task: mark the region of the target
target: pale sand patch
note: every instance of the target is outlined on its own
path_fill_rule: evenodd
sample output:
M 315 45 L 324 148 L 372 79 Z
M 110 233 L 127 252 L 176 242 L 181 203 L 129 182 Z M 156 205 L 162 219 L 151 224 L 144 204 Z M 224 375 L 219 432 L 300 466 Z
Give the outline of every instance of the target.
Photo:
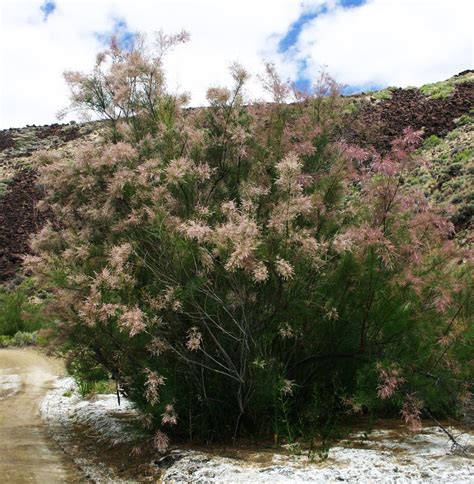
M 315 482 L 414 483 L 423 482 L 462 483 L 473 482 L 474 469 L 472 459 L 452 453 L 450 443 L 445 434 L 435 427 L 425 427 L 421 433 L 414 434 L 397 429 L 383 429 L 372 432 L 367 438 L 361 433 L 353 435 L 353 440 L 344 442 L 330 449 L 328 459 L 324 461 L 312 460 L 306 455 L 291 455 L 279 453 L 257 452 L 243 460 L 218 456 L 215 452 L 209 453 L 192 450 L 173 449 L 166 461 L 170 467 L 163 469 L 162 482 L 185 483 L 189 482 L 210 483 L 278 483 Z M 133 407 L 123 399 L 122 406 L 118 407 L 115 395 L 99 395 L 95 399 L 84 401 L 76 394 L 70 397 L 63 396 L 75 388 L 71 379 L 60 379 L 56 384 L 56 388 L 49 393 L 42 406 L 43 415 L 51 426 L 60 424 L 64 426 L 75 424 L 86 425 L 98 432 L 101 441 L 114 443 L 127 441 L 130 437 L 124 427 L 123 415 L 133 416 Z M 99 483 L 113 479 L 110 469 L 91 469 Z M 467 445 L 474 443 L 474 433 L 466 432 L 458 438 Z M 460 431 L 450 428 L 457 436 Z
M 78 475 L 77 470 L 67 460 L 53 441 L 48 437 L 45 426 L 40 417 L 39 408 L 41 401 L 58 375 L 63 374 L 63 365 L 57 360 L 51 359 L 32 349 L 0 349 L 1 390 L 0 411 L 0 482 L 15 483 L 34 482 L 45 483 L 84 482 Z

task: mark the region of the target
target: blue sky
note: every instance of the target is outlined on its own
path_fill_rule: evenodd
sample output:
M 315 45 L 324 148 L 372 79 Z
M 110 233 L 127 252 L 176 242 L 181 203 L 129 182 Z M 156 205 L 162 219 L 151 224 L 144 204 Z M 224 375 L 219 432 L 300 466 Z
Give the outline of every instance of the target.
M 323 3 L 324 4 L 309 9 L 309 11 L 303 11 L 296 21 L 295 21 L 289 26 L 288 30 L 282 37 L 279 42 L 278 47 L 280 52 L 285 52 L 291 49 L 297 42 L 299 36 L 305 24 L 316 18 L 319 15 L 327 14 L 330 9 L 327 4 Z M 358 7 L 366 3 L 366 0 L 341 0 L 339 3 L 342 8 L 353 8 Z
M 56 122 L 55 113 L 68 104 L 68 92 L 61 75 L 64 70 L 90 70 L 96 55 L 115 35 L 122 47 L 131 48 L 137 32 L 151 33 L 161 28 L 170 34 L 186 29 L 191 35 L 191 42 L 177 49 L 166 60 L 168 86 L 175 91 L 189 91 L 193 105 L 205 104 L 205 93 L 209 86 L 230 84 L 228 66 L 234 61 L 240 61 L 253 75 L 247 89 L 248 97 L 261 98 L 264 94 L 258 81 L 264 59 L 275 63 L 282 77 L 292 79 L 299 88 L 308 90 L 323 67 L 351 92 L 389 86 L 419 85 L 444 79 L 474 65 L 471 20 L 474 16 L 474 1 L 468 0 L 148 0 L 0 0 L 1 22 L 0 128 Z
M 327 15 L 331 11 L 331 7 L 327 2 L 312 8 L 310 7 L 308 11 L 303 11 L 296 21 L 291 24 L 286 32 L 279 41 L 278 46 L 278 53 L 289 55 L 290 59 L 294 55 L 298 45 L 298 39 L 305 26 L 313 21 L 319 16 Z M 297 72 L 294 82 L 295 86 L 300 90 L 308 93 L 311 91 L 312 81 L 307 72 L 308 62 L 308 58 L 301 58 L 296 62 Z M 366 3 L 367 0 L 339 0 L 339 6 L 343 9 L 349 9 L 359 7 Z M 344 94 L 349 94 L 363 90 L 365 86 L 348 86 L 344 88 Z M 373 89 L 379 86 L 369 82 L 366 86 L 370 86 Z
M 43 13 L 43 20 L 47 22 L 48 17 L 54 12 L 56 8 L 56 3 L 52 0 L 45 0 L 43 4 L 40 7 L 40 9 Z
M 111 30 L 104 32 L 96 32 L 96 36 L 98 40 L 104 47 L 108 47 L 113 36 L 117 40 L 118 44 L 122 49 L 130 51 L 133 48 L 137 33 L 131 30 L 124 18 L 114 18 L 112 22 Z

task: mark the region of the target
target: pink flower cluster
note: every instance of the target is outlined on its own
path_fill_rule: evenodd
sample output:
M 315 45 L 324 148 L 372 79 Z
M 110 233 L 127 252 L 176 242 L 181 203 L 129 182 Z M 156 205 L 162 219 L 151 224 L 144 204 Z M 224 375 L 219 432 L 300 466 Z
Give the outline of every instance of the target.
M 406 380 L 401 376 L 399 369 L 395 367 L 388 369 L 386 369 L 379 365 L 378 369 L 379 373 L 379 383 L 377 392 L 379 399 L 385 400 L 391 398 L 399 388 Z
M 159 402 L 159 388 L 165 384 L 165 378 L 147 368 L 146 367 L 144 371 L 146 375 L 145 388 L 144 395 L 147 401 L 152 405 L 154 405 Z
M 144 331 L 146 327 L 145 319 L 145 315 L 141 309 L 136 307 L 124 311 L 119 318 L 119 323 L 120 327 L 127 331 L 131 337 L 132 337 Z
M 162 422 L 161 420 L 162 425 L 168 425 L 172 426 L 177 424 L 177 414 L 172 404 L 168 404 L 165 406 L 165 410 L 162 416 Z
M 401 414 L 407 425 L 410 430 L 414 432 L 418 432 L 422 430 L 421 414 L 423 406 L 423 402 L 421 401 L 413 395 L 408 395 L 402 407 Z

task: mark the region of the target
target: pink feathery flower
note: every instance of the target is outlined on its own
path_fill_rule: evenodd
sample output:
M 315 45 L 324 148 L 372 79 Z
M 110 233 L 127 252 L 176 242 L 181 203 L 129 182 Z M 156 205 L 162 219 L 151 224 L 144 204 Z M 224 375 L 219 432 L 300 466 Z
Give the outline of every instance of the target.
M 310 140 L 304 140 L 306 141 L 299 142 L 294 145 L 294 152 L 301 156 L 307 156 L 313 154 L 316 150 L 312 141 Z
M 198 329 L 197 327 L 193 327 L 188 331 L 187 336 L 186 347 L 191 351 L 196 351 L 201 347 L 202 341 L 202 334 Z
M 446 291 L 442 291 L 434 300 L 434 305 L 437 312 L 441 314 L 445 313 L 448 308 L 451 304 L 452 300 L 451 295 L 447 292 Z
M 275 268 L 277 273 L 282 279 L 287 280 L 292 279 L 294 274 L 294 269 L 293 267 L 290 263 L 279 256 L 277 256 L 276 259 L 275 264 Z
M 331 307 L 326 313 L 324 317 L 329 320 L 335 320 L 335 321 L 339 319 L 339 314 L 336 307 Z
M 110 303 L 105 303 L 98 307 L 98 317 L 101 322 L 107 322 L 109 318 L 115 317 L 120 310 L 122 309 L 122 305 Z
M 250 75 L 247 71 L 241 64 L 237 62 L 233 62 L 230 67 L 230 72 L 233 79 L 238 83 L 244 83 L 250 76 Z
M 263 282 L 268 279 L 268 274 L 269 276 L 268 270 L 264 263 L 262 262 L 257 264 L 253 271 L 253 279 L 258 283 Z
M 146 367 L 144 371 L 147 376 L 145 383 L 145 390 L 144 395 L 147 401 L 152 405 L 154 405 L 159 402 L 159 388 L 165 384 L 165 379 L 164 377 L 149 369 Z
M 334 250 L 338 253 L 342 253 L 347 251 L 351 251 L 354 245 L 354 240 L 352 235 L 349 231 L 338 235 L 333 239 L 333 246 Z
M 189 158 L 182 157 L 171 161 L 166 168 L 165 171 L 168 183 L 175 183 L 180 181 L 186 176 L 192 172 L 192 167 Z
M 281 389 L 281 393 L 285 395 L 293 395 L 293 390 L 295 386 L 295 385 L 294 381 L 286 379 L 282 381 L 284 382 L 283 383 Z
M 370 153 L 366 150 L 356 145 L 351 144 L 344 142 L 338 142 L 337 146 L 340 152 L 344 158 L 350 161 L 354 161 L 359 164 L 365 161 L 369 158 Z
M 177 423 L 177 414 L 172 404 L 167 404 L 165 408 L 165 412 L 162 415 L 162 424 L 165 425 L 176 425 Z
M 299 180 L 302 167 L 302 163 L 295 152 L 290 152 L 284 159 L 277 163 L 276 168 L 279 175 L 275 183 L 283 189 L 292 192 L 301 192 L 301 187 Z
M 392 397 L 398 388 L 404 383 L 405 379 L 400 376 L 400 370 L 397 368 L 385 369 L 379 366 L 379 376 L 378 395 L 380 399 L 385 400 Z
M 413 395 L 408 395 L 405 402 L 402 407 L 401 414 L 409 428 L 412 432 L 417 432 L 422 430 L 421 415 L 421 410 L 423 406 L 423 402 L 418 399 Z
M 169 349 L 169 347 L 167 343 L 161 339 L 155 336 L 147 347 L 147 349 L 151 354 L 155 356 L 159 356 Z
M 180 225 L 179 230 L 184 233 L 187 238 L 197 240 L 195 241 L 201 242 L 206 241 L 212 233 L 212 229 L 207 225 L 203 223 L 192 220 L 189 220 L 184 223 Z
M 109 257 L 108 261 L 113 268 L 121 270 L 125 264 L 129 257 L 132 249 L 131 243 L 125 243 L 118 246 L 112 247 L 109 252 Z
M 218 246 L 230 246 L 231 252 L 225 264 L 226 271 L 232 272 L 237 269 L 248 269 L 259 244 L 258 236 L 260 235 L 259 229 L 255 221 L 245 214 L 241 214 L 236 210 L 233 201 L 222 205 L 222 209 L 229 219 L 227 223 L 221 225 L 215 230 L 214 235 L 215 241 Z
M 132 159 L 136 157 L 137 153 L 136 149 L 132 146 L 126 143 L 122 142 L 118 142 L 107 147 L 104 151 L 101 159 L 111 166 L 120 166 L 120 162 L 127 161 Z
M 136 307 L 131 309 L 130 309 L 122 314 L 119 319 L 119 323 L 121 327 L 129 332 L 130 338 L 141 332 L 147 327 L 144 321 L 145 317 L 143 312 L 140 308 Z
M 371 165 L 375 173 L 379 173 L 383 175 L 389 176 L 393 176 L 397 174 L 399 170 L 397 163 L 389 156 L 385 156 L 378 159 Z
M 164 433 L 160 431 L 157 431 L 154 437 L 154 446 L 159 452 L 164 453 L 168 449 L 169 443 L 169 437 Z
M 194 173 L 198 179 L 198 180 L 202 182 L 210 179 L 212 175 L 215 170 L 214 169 L 210 167 L 208 163 L 203 163 L 196 165 L 194 168 Z
M 207 90 L 206 97 L 209 102 L 215 104 L 219 105 L 223 105 L 227 103 L 231 97 L 231 93 L 229 89 L 225 88 L 214 87 Z
M 295 337 L 295 333 L 293 329 L 289 323 L 287 322 L 286 322 L 279 326 L 279 333 L 282 338 L 287 339 L 293 338 Z

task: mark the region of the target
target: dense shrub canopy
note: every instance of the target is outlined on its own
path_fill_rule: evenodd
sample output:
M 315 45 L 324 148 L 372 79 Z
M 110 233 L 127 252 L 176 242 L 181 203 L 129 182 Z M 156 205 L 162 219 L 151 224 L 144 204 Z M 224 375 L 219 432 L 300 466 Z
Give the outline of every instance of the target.
M 275 103 L 252 105 L 243 93 L 248 75 L 240 65 L 232 65 L 233 87 L 208 89 L 208 109 L 183 110 L 184 97 L 166 93 L 160 57 L 145 56 L 143 45 L 129 53 L 113 47 L 99 56 L 93 75 L 68 75 L 77 104 L 100 113 L 112 113 L 112 140 L 82 147 L 70 160 L 43 155 L 42 181 L 47 191 L 47 203 L 57 218 L 36 237 L 30 262 L 38 278 L 55 293 L 54 310 L 62 321 L 58 331 L 75 369 L 91 375 L 101 371 L 112 376 L 146 416 L 146 422 L 155 429 L 155 445 L 163 451 L 167 443 L 166 426 L 175 425 L 175 432 L 207 439 L 243 435 L 270 435 L 291 439 L 320 433 L 325 438 L 343 413 L 401 413 L 412 428 L 418 428 L 423 408 L 442 416 L 460 410 L 469 388 L 470 255 L 453 243 L 453 226 L 417 191 L 404 185 L 404 176 L 418 161 L 412 156 L 421 136 L 410 129 L 383 155 L 333 140 L 339 112 L 336 84 L 323 75 L 314 94 L 287 105 L 291 90 L 268 63 L 262 81 L 274 95 Z M 169 47 L 185 38 L 161 36 L 161 44 Z M 107 89 L 105 101 L 93 96 Z

